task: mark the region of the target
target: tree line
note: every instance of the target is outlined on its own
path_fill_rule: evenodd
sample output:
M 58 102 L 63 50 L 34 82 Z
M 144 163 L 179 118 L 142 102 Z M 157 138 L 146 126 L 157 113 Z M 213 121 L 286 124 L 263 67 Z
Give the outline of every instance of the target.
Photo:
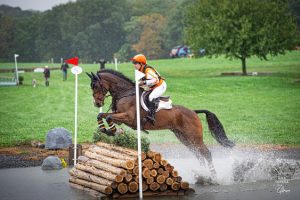
M 19 8 L 14 8 L 4 5 L 0 6 L 0 61 L 11 61 L 14 53 L 20 54 L 19 60 L 25 62 L 36 62 L 47 61 L 52 57 L 56 63 L 62 58 L 77 56 L 84 62 L 92 62 L 102 59 L 110 60 L 116 57 L 122 61 L 126 61 L 136 53 L 143 53 L 152 59 L 167 58 L 172 47 L 184 44 L 189 45 L 197 53 L 198 48 L 205 48 L 208 55 L 224 54 L 230 57 L 242 58 L 242 60 L 252 55 L 257 55 L 262 58 L 271 52 L 275 55 L 295 45 L 295 31 L 296 23 L 300 24 L 299 0 L 266 0 L 262 1 L 254 0 L 166 0 L 162 1 L 158 0 L 77 0 L 77 1 L 59 5 L 49 10 L 42 12 L 28 10 L 24 11 Z
M 0 9 L 0 57 L 1 61 L 11 61 L 14 53 L 20 54 L 19 61 L 46 61 L 53 57 L 56 62 L 62 58 L 66 58 L 74 56 L 78 56 L 83 62 L 91 62 L 101 59 L 111 59 L 115 56 L 122 60 L 126 60 L 136 52 L 142 52 L 154 59 L 166 57 L 173 45 L 183 44 L 182 21 L 184 0 L 166 0 L 164 1 L 156 0 L 78 0 L 75 2 L 71 2 L 53 7 L 52 9 L 44 12 L 32 11 L 23 11 L 19 8 L 14 8 L 2 5 Z

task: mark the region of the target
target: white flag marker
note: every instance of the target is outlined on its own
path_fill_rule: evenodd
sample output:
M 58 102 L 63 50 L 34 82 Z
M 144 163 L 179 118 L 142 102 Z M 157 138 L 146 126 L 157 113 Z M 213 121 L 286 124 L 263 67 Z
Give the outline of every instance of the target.
M 140 98 L 139 91 L 139 86 L 138 84 L 139 80 L 145 76 L 145 74 L 137 70 L 135 70 L 135 75 L 136 93 L 136 105 L 137 121 L 137 125 L 138 143 L 138 155 L 139 173 L 139 198 L 142 199 L 143 199 L 142 181 L 142 170 L 141 153 L 141 139 L 140 122 L 140 105 L 139 96 Z
M 118 67 L 117 58 L 114 58 L 115 66 L 115 70 L 118 71 Z
M 19 55 L 18 54 L 14 54 L 15 64 L 15 71 L 16 75 L 15 73 L 16 79 L 16 85 L 19 85 L 18 69 L 17 64 L 17 58 Z
M 82 71 L 82 68 L 78 66 L 73 66 L 71 70 L 71 71 L 75 76 L 75 134 L 74 138 L 75 136 L 74 143 L 74 166 L 76 165 L 77 151 L 77 114 L 78 102 L 77 104 L 78 100 L 78 73 L 79 75 Z

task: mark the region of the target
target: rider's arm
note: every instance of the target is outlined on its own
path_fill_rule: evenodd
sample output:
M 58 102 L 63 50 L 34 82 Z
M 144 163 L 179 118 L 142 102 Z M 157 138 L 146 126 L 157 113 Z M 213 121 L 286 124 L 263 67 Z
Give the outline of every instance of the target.
M 147 69 L 146 72 L 146 77 L 145 84 L 149 86 L 152 86 L 158 83 L 159 83 L 159 79 L 154 70 L 151 69 Z

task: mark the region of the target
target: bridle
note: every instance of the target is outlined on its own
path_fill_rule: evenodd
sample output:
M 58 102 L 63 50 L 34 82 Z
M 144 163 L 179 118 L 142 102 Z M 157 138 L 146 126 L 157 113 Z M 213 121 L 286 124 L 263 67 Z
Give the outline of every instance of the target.
M 124 90 L 117 90 L 115 91 L 109 88 L 105 87 L 105 86 L 102 81 L 102 78 L 96 74 L 96 75 L 92 73 L 90 74 L 87 73 L 87 74 L 91 79 L 92 80 L 91 85 L 91 89 L 95 91 L 96 83 L 98 88 L 99 87 L 97 92 L 104 94 L 103 97 L 102 101 L 104 105 L 104 103 L 105 99 L 110 96 L 112 97 L 112 101 L 107 112 L 111 109 L 114 111 L 116 110 L 116 105 L 119 100 L 124 98 L 127 97 L 135 95 L 135 90 L 134 90 L 131 88 Z M 131 90 L 132 90 L 132 92 L 128 92 Z

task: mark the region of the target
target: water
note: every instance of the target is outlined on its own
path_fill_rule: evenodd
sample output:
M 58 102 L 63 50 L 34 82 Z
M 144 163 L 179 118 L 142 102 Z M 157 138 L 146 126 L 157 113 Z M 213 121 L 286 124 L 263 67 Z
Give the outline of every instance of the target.
M 39 167 L 31 167 L 27 168 L 1 169 L 0 172 L 0 194 L 1 200 L 25 200 L 29 199 L 33 200 L 64 199 L 75 199 L 80 200 L 86 199 L 86 195 L 78 193 L 76 190 L 72 190 L 69 186 L 68 181 L 69 176 L 67 171 L 68 169 L 57 170 L 53 171 L 44 171 Z
M 188 181 L 195 190 L 195 194 L 182 197 L 171 197 L 145 198 L 148 199 L 161 199 L 163 200 L 188 199 L 268 199 L 272 200 L 279 199 L 299 199 L 300 193 L 299 186 L 300 188 L 299 152 L 290 150 L 286 152 L 282 151 L 266 151 L 238 149 L 229 151 L 222 148 L 210 148 L 213 156 L 213 160 L 217 173 L 217 181 L 218 185 L 210 185 L 209 173 L 205 166 L 200 164 L 184 146 L 174 146 L 166 148 L 164 146 L 153 149 L 163 153 L 164 158 L 168 160 L 178 170 L 184 181 Z M 90 200 L 96 199 L 81 191 L 71 188 L 68 183 L 68 169 L 57 170 L 53 171 L 44 171 L 39 167 L 33 167 L 29 168 L 0 169 L 0 199 L 3 200 L 50 200 L 55 199 Z
M 260 181 L 272 181 L 284 178 L 287 179 L 300 179 L 300 162 L 299 155 L 300 151 L 299 149 L 296 155 L 294 151 L 264 151 L 252 149 L 235 149 L 213 148 L 211 150 L 213 158 L 213 163 L 217 173 L 217 178 L 216 182 L 220 185 L 229 185 L 239 183 L 246 183 Z M 197 160 L 191 153 L 186 153 L 189 151 L 183 147 L 179 147 L 177 157 L 173 159 L 170 153 L 165 152 L 166 159 L 178 170 L 180 175 L 187 181 L 192 184 L 195 184 L 200 182 L 204 184 L 211 184 L 204 181 L 211 176 L 205 165 Z

